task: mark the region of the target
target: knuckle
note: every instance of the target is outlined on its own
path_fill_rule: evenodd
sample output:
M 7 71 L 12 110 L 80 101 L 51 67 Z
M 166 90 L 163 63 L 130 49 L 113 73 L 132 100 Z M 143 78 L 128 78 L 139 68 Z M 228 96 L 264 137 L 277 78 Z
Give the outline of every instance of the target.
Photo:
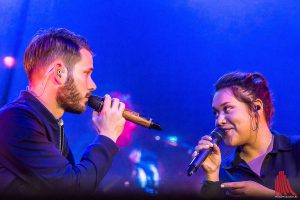
M 117 98 L 112 98 L 112 99 L 115 103 L 119 103 L 119 99 Z
M 105 97 L 105 99 L 111 99 L 110 95 L 106 94 Z
M 202 144 L 204 145 L 199 145 L 199 150 L 206 149 L 210 148 L 209 147 L 208 145 Z
M 209 141 L 205 140 L 202 140 L 200 144 L 205 145 L 209 144 Z
M 207 141 L 211 140 L 209 139 L 211 138 L 207 135 L 204 136 L 200 139 Z

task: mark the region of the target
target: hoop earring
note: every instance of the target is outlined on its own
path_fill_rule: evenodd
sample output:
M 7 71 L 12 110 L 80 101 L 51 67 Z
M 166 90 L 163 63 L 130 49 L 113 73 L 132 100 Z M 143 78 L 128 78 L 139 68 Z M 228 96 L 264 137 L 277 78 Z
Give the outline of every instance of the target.
M 256 116 L 252 117 L 251 115 L 251 130 L 253 131 L 257 131 L 259 127 L 258 116 L 259 118 L 257 111 L 253 114 Z M 253 129 L 253 123 L 255 120 L 255 125 Z

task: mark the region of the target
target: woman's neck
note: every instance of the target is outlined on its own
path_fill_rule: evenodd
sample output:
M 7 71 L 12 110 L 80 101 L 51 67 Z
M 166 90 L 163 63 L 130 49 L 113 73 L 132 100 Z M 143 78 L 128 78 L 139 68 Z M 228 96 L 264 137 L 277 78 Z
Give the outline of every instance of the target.
M 249 143 L 246 144 L 242 146 L 242 150 L 240 154 L 240 156 L 244 161 L 248 162 L 254 159 L 263 154 L 266 154 L 271 143 L 272 143 L 273 137 L 273 136 L 268 126 L 266 126 L 268 125 L 260 127 L 257 131 L 251 133 L 252 135 L 252 137 L 250 137 Z

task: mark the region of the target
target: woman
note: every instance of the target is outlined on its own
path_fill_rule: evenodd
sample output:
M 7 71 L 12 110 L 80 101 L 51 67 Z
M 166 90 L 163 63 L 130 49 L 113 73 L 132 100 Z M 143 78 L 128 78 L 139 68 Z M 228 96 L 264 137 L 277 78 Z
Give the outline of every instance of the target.
M 193 156 L 194 158 L 200 150 L 204 149 L 213 148 L 213 153 L 203 162 L 202 167 L 205 173 L 205 180 L 201 190 L 201 194 L 206 197 L 213 196 L 246 196 L 271 197 L 284 195 L 291 196 L 296 196 L 300 190 L 300 140 L 296 137 L 290 137 L 276 133 L 271 130 L 271 120 L 274 110 L 269 88 L 266 80 L 260 73 L 249 73 L 234 72 L 223 75 L 217 82 L 215 86 L 215 92 L 212 103 L 216 126 L 222 127 L 226 133 L 224 140 L 226 145 L 237 147 L 232 157 L 222 161 L 221 167 L 221 153 L 219 148 L 216 144 L 212 145 L 210 136 L 203 136 L 196 147 Z M 275 180 L 280 171 L 280 179 Z

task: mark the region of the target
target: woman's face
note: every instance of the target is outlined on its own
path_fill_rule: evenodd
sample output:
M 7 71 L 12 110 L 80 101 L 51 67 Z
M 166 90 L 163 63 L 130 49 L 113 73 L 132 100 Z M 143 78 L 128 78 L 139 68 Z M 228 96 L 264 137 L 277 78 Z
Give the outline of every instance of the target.
M 216 126 L 221 126 L 226 132 L 225 140 L 226 145 L 231 146 L 240 146 L 245 144 L 250 141 L 252 133 L 251 124 L 251 119 L 248 106 L 244 103 L 236 99 L 230 88 L 225 88 L 216 92 L 213 99 L 212 106 L 214 114 L 215 114 L 216 120 L 215 122 Z

